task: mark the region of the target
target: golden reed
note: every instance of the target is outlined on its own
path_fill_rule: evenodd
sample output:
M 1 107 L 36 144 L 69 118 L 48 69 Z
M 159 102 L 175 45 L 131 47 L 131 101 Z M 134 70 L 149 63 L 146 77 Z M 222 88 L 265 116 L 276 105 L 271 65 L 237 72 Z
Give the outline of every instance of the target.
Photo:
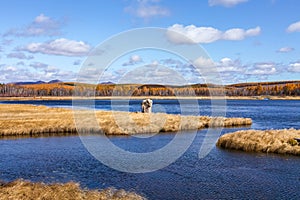
M 226 134 L 220 137 L 216 145 L 223 148 L 241 150 L 245 151 L 273 153 L 287 154 L 300 155 L 300 147 L 295 139 L 296 138 L 300 138 L 300 130 L 290 129 L 283 129 L 279 130 L 247 130 L 239 131 L 232 133 Z
M 75 117 L 72 109 L 60 108 L 51 108 L 44 106 L 17 104 L 0 104 L 0 136 L 13 136 L 26 135 L 37 136 L 47 134 L 77 134 L 80 128 L 80 133 L 84 132 L 89 133 L 100 133 L 110 135 L 127 135 L 143 133 L 175 132 L 182 130 L 195 130 L 210 127 L 248 126 L 252 124 L 252 120 L 248 118 L 229 118 L 219 117 L 197 116 L 184 116 L 161 113 L 150 113 L 152 114 L 133 112 L 107 111 L 102 111 L 84 110 L 76 111 Z M 80 120 L 74 120 L 76 116 Z
M 52 200 L 114 200 L 141 200 L 145 198 L 133 192 L 127 192 L 124 190 L 118 190 L 111 188 L 100 190 L 89 190 L 81 188 L 78 183 L 71 182 L 63 184 L 56 183 L 54 184 L 34 183 L 22 180 L 17 180 L 12 182 L 6 183 L 0 183 L 0 200 L 31 200 L 35 199 Z

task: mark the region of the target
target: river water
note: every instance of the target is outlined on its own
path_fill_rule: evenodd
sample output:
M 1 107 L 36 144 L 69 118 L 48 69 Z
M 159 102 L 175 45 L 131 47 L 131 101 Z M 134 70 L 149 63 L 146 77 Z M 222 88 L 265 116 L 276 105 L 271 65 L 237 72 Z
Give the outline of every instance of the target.
M 9 138 L 0 140 L 0 180 L 10 181 L 21 178 L 33 181 L 42 181 L 48 183 L 74 181 L 79 182 L 81 186 L 93 189 L 98 189 L 110 187 L 121 188 L 136 192 L 150 199 L 279 199 L 300 199 L 299 189 L 300 185 L 300 157 L 295 156 L 259 153 L 249 153 L 220 149 L 215 146 L 205 158 L 199 159 L 198 154 L 200 148 L 207 133 L 205 129 L 199 130 L 193 142 L 188 149 L 180 158 L 170 165 L 154 172 L 134 174 L 117 171 L 104 165 L 92 156 L 85 147 L 78 136 L 47 137 L 33 138 Z M 272 129 L 291 128 L 300 129 L 300 101 L 278 100 L 274 101 L 252 100 L 227 100 L 226 105 L 226 117 L 250 117 L 253 121 L 252 129 Z M 213 115 L 212 110 L 213 106 L 225 108 L 219 103 L 212 104 L 209 100 L 201 100 L 197 101 L 199 109 L 195 110 L 194 101 L 160 100 L 154 100 L 154 111 L 178 114 L 190 114 Z M 146 138 L 118 136 L 108 138 L 115 144 L 128 151 L 146 152 L 161 148 L 174 138 L 174 134 L 165 133 Z M 123 101 L 96 100 L 95 109 L 113 110 L 140 111 L 140 100 Z M 58 107 L 72 107 L 72 101 L 23 101 L 22 103 L 44 105 Z M 242 129 L 249 129 L 249 127 L 230 129 L 223 129 L 221 134 Z M 21 103 L 11 101 L 2 101 L 0 103 Z M 87 136 L 100 138 L 106 136 Z M 180 134 L 191 134 L 188 132 Z

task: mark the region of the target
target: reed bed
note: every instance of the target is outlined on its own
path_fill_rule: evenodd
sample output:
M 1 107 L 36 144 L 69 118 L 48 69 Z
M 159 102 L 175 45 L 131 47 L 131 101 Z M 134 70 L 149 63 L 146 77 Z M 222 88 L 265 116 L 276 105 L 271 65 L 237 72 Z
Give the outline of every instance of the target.
M 298 143 L 294 138 L 300 138 L 300 130 L 290 129 L 283 129 L 279 130 L 247 130 L 239 131 L 232 133 L 226 134 L 220 137 L 216 145 L 223 148 L 241 150 L 249 152 L 263 152 L 270 153 L 287 154 L 300 155 L 300 147 Z
M 12 182 L 0 184 L 0 200 L 62 200 L 141 200 L 145 198 L 133 192 L 127 192 L 124 190 L 118 190 L 111 188 L 106 189 L 102 190 L 89 190 L 80 188 L 79 184 L 72 182 L 67 183 L 63 184 L 52 184 L 48 185 L 43 183 L 32 183 L 27 181 L 21 180 L 17 180 Z
M 45 106 L 41 106 L 18 104 L 14 105 L 10 104 L 0 104 L 0 136 L 11 136 L 26 135 L 37 136 L 45 134 L 66 134 L 87 133 L 100 133 L 110 135 L 127 135 L 143 133 L 175 132 L 182 130 L 194 130 L 211 127 L 247 126 L 252 124 L 252 120 L 248 118 L 229 118 L 219 117 L 197 116 L 184 116 L 161 113 L 149 113 L 109 111 L 77 110 L 75 116 L 71 109 L 61 108 L 50 108 Z

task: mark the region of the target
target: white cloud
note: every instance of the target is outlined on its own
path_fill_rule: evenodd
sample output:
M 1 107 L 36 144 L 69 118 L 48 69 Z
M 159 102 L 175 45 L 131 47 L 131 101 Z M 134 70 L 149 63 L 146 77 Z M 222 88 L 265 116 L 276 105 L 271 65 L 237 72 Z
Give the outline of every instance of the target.
M 13 66 L 5 66 L 3 69 L 3 71 L 10 72 L 16 72 L 17 70 L 17 68 Z
M 278 53 L 287 53 L 295 50 L 293 49 L 295 48 L 289 47 L 283 47 L 277 50 Z
M 23 53 L 21 52 L 15 52 L 7 54 L 7 58 L 13 58 L 22 59 L 29 60 L 35 58 L 31 55 L 27 56 Z
M 173 63 L 180 63 L 173 59 L 167 60 L 167 65 L 169 62 L 172 64 L 167 66 L 175 70 L 187 80 L 192 83 L 198 83 L 204 80 L 211 83 L 220 84 L 230 84 L 238 82 L 245 82 L 249 79 L 255 79 L 258 81 L 265 81 L 271 76 L 275 75 L 282 72 L 283 67 L 282 63 L 268 62 L 260 62 L 244 64 L 238 59 L 232 59 L 228 57 L 225 57 L 217 61 L 213 61 L 213 60 L 207 57 L 199 57 L 194 61 L 190 63 L 182 63 L 177 65 L 173 65 Z M 291 64 L 289 70 L 292 71 L 296 71 L 300 72 L 300 62 L 295 64 Z
M 293 32 L 300 32 L 300 21 L 293 23 L 290 25 L 289 26 L 286 30 L 286 31 L 290 33 Z
M 164 66 L 160 65 L 159 65 L 157 61 L 155 62 L 154 60 L 154 63 L 148 65 L 144 65 L 136 68 L 135 69 L 130 71 L 123 76 L 119 79 L 118 83 L 132 83 L 151 84 L 172 85 L 182 85 L 186 84 L 186 82 L 181 75 L 176 72 L 176 71 Z
M 0 66 L 0 80 L 5 80 L 6 83 L 19 81 L 23 81 L 24 80 L 29 81 L 29 79 L 33 79 L 34 75 L 33 77 L 31 73 L 30 73 L 28 69 L 24 68 L 23 66 L 19 67 L 8 65 L 2 65 L 4 66 Z
M 220 39 L 222 35 L 222 32 L 214 28 L 210 27 L 197 27 L 194 25 L 184 26 L 180 24 L 174 24 L 173 26 L 169 27 L 167 32 L 167 36 L 169 40 L 175 43 L 210 43 Z
M 245 72 L 247 68 L 247 66 L 242 65 L 240 61 L 241 60 L 233 60 L 227 57 L 223 58 L 219 61 L 214 62 L 214 61 L 208 58 L 199 57 L 194 63 L 195 68 L 196 67 L 203 77 L 203 78 L 212 83 L 219 84 L 226 83 L 230 83 L 238 81 L 243 78 Z
M 51 74 L 58 73 L 60 71 L 59 68 L 58 68 L 54 66 L 46 66 L 48 67 L 44 69 L 45 74 L 46 74 L 53 73 Z
M 130 60 L 134 62 L 141 62 L 142 60 L 140 56 L 138 55 L 135 55 L 131 56 Z
M 241 3 L 247 2 L 249 0 L 209 0 L 208 2 L 210 6 L 220 6 L 231 7 Z
M 139 1 L 134 1 L 134 5 L 129 6 L 124 9 L 124 11 L 140 18 L 149 19 L 149 18 L 161 16 L 161 17 L 170 15 L 170 13 L 169 9 L 166 8 L 159 5 L 158 4 L 159 1 L 155 0 L 137 0 Z
M 259 35 L 261 33 L 261 29 L 258 25 L 256 28 L 254 28 L 246 30 L 245 35 L 246 37 L 250 37 Z
M 298 73 L 300 73 L 300 62 L 294 62 L 296 63 L 291 63 L 289 66 L 288 71 Z
M 200 57 L 191 63 L 182 63 L 181 61 L 177 61 L 173 59 L 166 59 L 166 64 L 172 69 L 173 69 L 183 76 L 187 80 L 191 83 L 198 83 L 205 80 L 212 83 L 220 84 L 222 81 L 220 77 L 227 82 L 231 82 L 238 79 L 236 78 L 242 76 L 245 71 L 245 66 L 243 66 L 239 60 L 233 60 L 229 58 L 222 58 L 219 62 L 215 62 L 211 59 L 207 57 Z M 172 65 L 168 65 L 169 63 Z
M 137 16 L 141 17 L 142 18 L 147 18 L 155 16 L 168 16 L 169 14 L 169 10 L 165 8 L 163 8 L 159 6 L 143 6 L 139 8 L 136 12 Z
M 214 83 L 220 79 L 217 78 L 219 74 L 217 70 L 216 63 L 212 60 L 210 58 L 204 57 L 200 57 L 198 58 L 192 62 L 194 69 L 192 72 L 193 75 L 201 75 L 201 78 L 205 79 L 207 82 Z
M 31 63 L 29 66 L 34 68 L 35 69 L 43 69 L 43 70 L 47 68 L 49 66 L 47 64 L 39 62 L 33 62 L 35 63 Z
M 161 63 L 159 61 L 155 60 L 151 62 L 153 63 L 150 64 L 150 66 L 155 66 L 155 67 L 159 65 Z
M 224 32 L 212 27 L 197 27 L 194 25 L 184 26 L 180 24 L 175 24 L 170 27 L 169 27 L 167 32 L 166 34 L 168 38 L 171 42 L 179 44 L 198 43 L 210 43 L 214 42 L 218 40 L 242 40 L 246 38 L 246 37 L 250 37 L 259 35 L 261 31 L 261 27 L 258 27 L 251 29 L 246 30 L 238 28 L 236 28 L 230 29 Z
M 223 35 L 223 39 L 228 40 L 241 40 L 245 38 L 245 30 L 238 28 L 233 28 L 235 29 L 230 29 L 226 31 Z
M 273 75 L 277 73 L 276 64 L 274 63 L 256 63 L 245 73 L 248 75 L 264 76 L 269 75 Z
M 222 39 L 227 40 L 242 40 L 246 38 L 247 37 L 255 36 L 259 35 L 261 31 L 260 27 L 256 27 L 256 28 L 246 30 L 238 28 L 230 29 L 224 32 L 223 37 Z
M 70 81 L 75 80 L 77 74 L 72 71 L 66 71 L 62 70 L 59 68 L 54 66 L 50 66 L 46 64 L 43 64 L 47 66 L 39 69 L 41 70 L 34 70 L 34 71 L 29 68 L 25 68 L 24 66 L 16 66 L 6 65 L 0 66 L 0 80 L 5 80 L 6 83 L 26 81 L 35 81 L 39 80 L 46 81 L 54 80 L 56 79 L 64 81 Z
M 277 68 L 279 68 L 280 64 L 271 62 L 259 62 L 251 64 L 242 64 L 240 60 L 236 59 L 236 60 L 226 57 L 223 58 L 219 61 L 214 62 L 207 58 L 200 57 L 194 62 L 194 66 L 196 66 L 199 71 L 203 77 L 203 78 L 207 79 L 212 82 L 215 81 L 213 77 L 221 77 L 223 83 L 227 83 L 242 82 L 249 78 L 254 77 L 259 81 L 266 80 L 270 76 L 280 73 Z M 298 66 L 300 71 L 300 62 Z
M 128 66 L 137 64 L 143 62 L 142 58 L 138 55 L 133 55 L 128 59 L 130 60 L 122 64 L 124 66 Z
M 13 28 L 7 31 L 4 35 L 5 36 L 20 36 L 24 37 L 37 36 L 52 36 L 59 35 L 61 34 L 61 30 L 60 30 L 63 24 L 63 22 L 58 20 L 56 20 L 44 15 L 45 14 L 41 14 L 35 18 L 33 22 L 22 28 Z
M 229 72 L 243 72 L 244 70 L 244 69 L 239 60 L 233 60 L 229 58 L 225 57 L 226 58 L 222 58 L 218 63 L 216 63 L 218 71 L 221 73 L 224 72 L 228 73 Z
M 90 45 L 87 44 L 81 41 L 69 40 L 70 39 L 68 39 L 62 38 L 58 39 L 43 43 L 31 43 L 25 46 L 18 49 L 19 50 L 26 51 L 32 53 L 38 53 L 55 55 L 72 56 L 83 56 L 88 54 L 91 49 Z
M 170 58 L 166 58 L 168 59 L 164 59 L 160 60 L 161 63 L 165 65 L 172 66 L 170 65 L 181 66 L 183 63 L 182 62 L 176 59 Z
M 46 23 L 53 21 L 50 19 L 51 18 L 44 15 L 45 14 L 41 14 L 35 18 L 34 22 L 37 23 L 43 23 L 48 22 Z
M 196 59 L 193 63 L 193 65 L 194 65 L 199 68 L 208 67 L 208 68 L 211 67 L 215 66 L 215 63 L 209 58 L 204 57 L 200 57 Z

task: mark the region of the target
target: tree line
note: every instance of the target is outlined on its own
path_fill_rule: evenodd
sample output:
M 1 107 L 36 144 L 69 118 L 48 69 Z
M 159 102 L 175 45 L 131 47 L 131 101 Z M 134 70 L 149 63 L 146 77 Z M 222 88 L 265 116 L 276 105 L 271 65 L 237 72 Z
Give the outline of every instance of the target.
M 173 86 L 151 85 L 125 84 L 122 85 L 108 84 L 91 85 L 87 84 L 66 83 L 46 84 L 27 85 L 5 84 L 0 84 L 0 97 L 22 97 L 55 96 L 133 96 L 224 96 L 222 95 L 231 96 L 259 96 L 263 95 L 278 96 L 300 96 L 300 82 L 295 82 L 293 83 L 267 84 L 262 84 L 232 85 L 221 87 L 221 86 L 201 84 L 182 86 Z

